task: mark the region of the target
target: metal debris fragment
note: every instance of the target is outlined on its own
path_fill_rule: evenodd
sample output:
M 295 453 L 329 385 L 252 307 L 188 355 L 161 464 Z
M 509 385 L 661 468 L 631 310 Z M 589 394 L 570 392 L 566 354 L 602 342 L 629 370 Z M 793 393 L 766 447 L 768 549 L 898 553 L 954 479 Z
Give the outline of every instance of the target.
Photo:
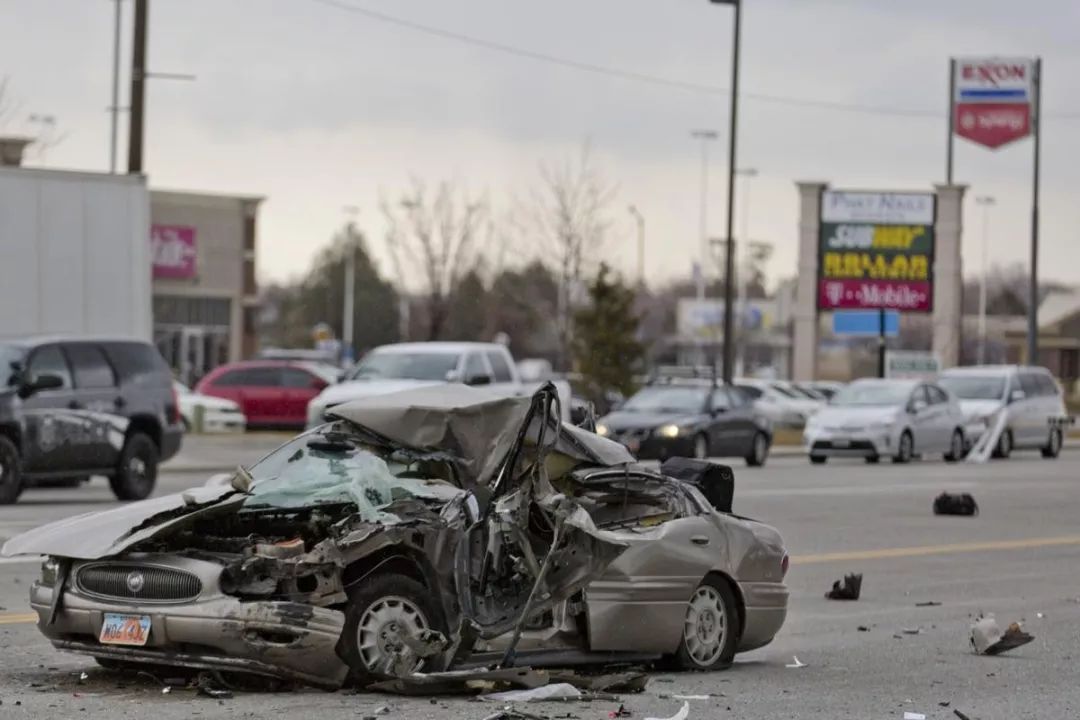
M 554 683 L 544 686 L 530 689 L 505 691 L 481 696 L 483 700 L 498 702 L 525 702 L 578 699 L 583 695 L 577 688 L 568 683 Z
M 940 606 L 943 604 L 938 601 L 925 601 L 916 603 L 915 607 L 935 607 Z
M 798 656 L 793 656 L 793 662 L 785 666 L 788 668 L 799 668 L 806 667 L 806 664 L 799 661 Z
M 858 600 L 861 592 L 862 573 L 854 573 L 844 576 L 843 581 L 835 581 L 831 590 L 825 594 L 825 598 L 837 600 Z
M 689 702 L 684 702 L 680 710 L 674 715 L 669 718 L 647 718 L 644 720 L 686 720 L 689 714 Z
M 1021 629 L 1020 623 L 1011 623 L 1006 630 L 1002 633 L 993 615 L 987 615 L 977 619 L 971 626 L 971 644 L 976 654 L 995 655 L 1017 648 L 1030 642 L 1035 638 Z

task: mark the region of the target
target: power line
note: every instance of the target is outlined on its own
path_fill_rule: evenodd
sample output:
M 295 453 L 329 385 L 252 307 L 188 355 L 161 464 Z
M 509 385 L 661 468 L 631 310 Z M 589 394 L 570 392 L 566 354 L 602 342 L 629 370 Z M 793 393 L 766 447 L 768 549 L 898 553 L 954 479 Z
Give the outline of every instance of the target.
M 729 88 L 664 77 L 561 57 L 518 47 L 428 25 L 349 3 L 344 0 L 311 0 L 317 3 L 364 16 L 370 19 L 447 40 L 454 41 L 502 53 L 585 72 L 701 94 L 728 96 Z M 928 110 L 811 99 L 742 91 L 741 97 L 757 101 L 790 106 L 878 115 L 945 120 L 947 113 Z M 1080 112 L 1046 113 L 1044 118 L 1059 120 L 1080 120 Z

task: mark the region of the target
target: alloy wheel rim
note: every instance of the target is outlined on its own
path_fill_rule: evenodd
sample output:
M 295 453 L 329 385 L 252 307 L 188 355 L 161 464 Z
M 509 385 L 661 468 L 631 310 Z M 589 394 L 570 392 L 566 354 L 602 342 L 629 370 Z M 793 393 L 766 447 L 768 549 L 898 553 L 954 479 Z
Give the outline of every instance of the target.
M 367 668 L 373 671 L 382 671 L 387 668 L 395 655 L 405 648 L 405 637 L 417 635 L 429 627 L 428 621 L 421 610 L 412 602 L 400 596 L 385 596 L 369 606 L 363 614 L 357 627 L 357 644 L 362 661 Z M 411 671 L 418 671 L 423 663 L 423 659 L 418 659 Z
M 128 467 L 131 478 L 138 482 L 142 482 L 146 480 L 147 476 L 147 463 L 142 459 L 134 456 L 129 462 Z
M 722 652 L 727 634 L 727 618 L 722 598 L 716 589 L 708 585 L 703 585 L 697 589 L 688 606 L 684 629 L 684 642 L 688 655 L 699 666 L 705 667 L 717 662 Z

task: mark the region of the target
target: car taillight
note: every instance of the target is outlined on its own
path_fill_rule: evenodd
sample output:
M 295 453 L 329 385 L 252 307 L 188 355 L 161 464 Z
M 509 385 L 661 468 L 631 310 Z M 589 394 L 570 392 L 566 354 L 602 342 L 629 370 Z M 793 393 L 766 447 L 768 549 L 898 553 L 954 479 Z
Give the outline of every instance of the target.
M 781 573 L 782 578 L 785 577 L 788 571 L 790 563 L 789 555 L 786 552 L 783 556 L 781 563 Z

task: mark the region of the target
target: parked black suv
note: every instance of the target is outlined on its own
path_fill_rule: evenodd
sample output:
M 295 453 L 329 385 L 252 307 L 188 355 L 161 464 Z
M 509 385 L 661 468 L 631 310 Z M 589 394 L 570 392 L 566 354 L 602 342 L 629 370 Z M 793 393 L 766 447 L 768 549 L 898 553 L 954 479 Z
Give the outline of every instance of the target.
M 0 504 L 13 504 L 27 485 L 50 482 L 75 483 L 92 475 L 107 475 L 114 494 L 123 501 L 147 498 L 154 488 L 158 463 L 175 455 L 180 447 L 183 429 L 169 368 L 154 347 L 146 342 L 102 339 L 38 338 L 0 342 Z

